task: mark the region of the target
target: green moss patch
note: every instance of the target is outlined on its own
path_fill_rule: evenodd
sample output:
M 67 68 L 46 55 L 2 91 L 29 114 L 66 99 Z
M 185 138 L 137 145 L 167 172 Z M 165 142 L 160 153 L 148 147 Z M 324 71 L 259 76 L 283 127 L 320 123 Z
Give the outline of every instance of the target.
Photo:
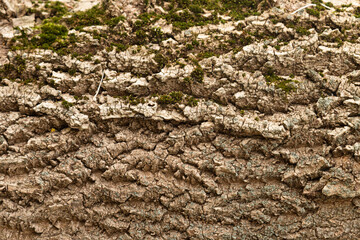
M 157 53 L 154 58 L 154 60 L 158 65 L 159 70 L 163 68 L 168 63 L 168 59 L 163 55 L 161 53 Z
M 18 79 L 18 78 L 22 80 L 28 79 L 32 79 L 32 76 L 29 76 L 26 72 L 26 61 L 20 55 L 16 55 L 18 56 L 15 56 L 12 63 L 6 64 L 0 67 L 0 80 L 4 79 L 2 78 L 14 79 Z
M 51 45 L 57 41 L 65 39 L 68 33 L 68 29 L 64 26 L 59 24 L 49 23 L 48 23 L 41 26 L 41 32 L 39 35 L 39 39 L 35 38 L 31 40 L 34 45 L 39 46 L 46 49 L 50 48 Z
M 198 105 L 198 99 L 197 99 L 192 96 L 187 96 L 186 99 L 186 105 L 193 107 Z
M 158 103 L 163 105 L 168 104 L 173 104 L 181 102 L 183 98 L 183 93 L 178 91 L 176 92 L 172 92 L 167 95 L 161 95 L 158 99 L 157 101 Z
M 66 24 L 73 28 L 77 29 L 81 29 L 86 26 L 101 25 L 103 21 L 102 20 L 102 16 L 106 15 L 105 14 L 105 9 L 102 9 L 104 8 L 98 6 L 94 6 L 94 7 L 86 11 L 78 12 L 74 13 L 70 18 L 64 20 Z
M 315 7 L 307 8 L 306 11 L 308 14 L 316 17 L 319 18 L 320 16 L 321 11 L 324 11 L 325 9 L 326 8 L 319 4 L 323 3 L 322 0 L 312 0 L 312 3 L 317 5 Z
M 168 94 L 162 95 L 160 95 L 156 102 L 162 105 L 174 104 L 179 103 L 183 103 L 189 106 L 193 106 L 191 107 L 197 106 L 198 102 L 198 100 L 192 96 L 187 96 L 185 97 L 183 93 L 179 91 L 173 91 Z
M 218 17 L 219 14 L 232 16 L 233 20 L 241 20 L 248 16 L 255 15 L 259 15 L 258 9 L 265 9 L 271 7 L 266 4 L 263 4 L 264 1 L 260 0 L 183 0 L 179 1 L 175 0 L 162 0 L 164 1 L 159 1 L 161 5 L 167 2 L 171 2 L 169 9 L 167 9 L 169 12 L 163 16 L 168 22 L 174 24 L 172 25 L 181 30 L 189 28 L 193 26 L 199 26 L 209 24 L 216 24 L 222 21 Z M 211 15 L 205 16 L 202 14 L 206 11 L 211 11 Z
M 64 99 L 61 103 L 64 108 L 67 109 L 68 109 L 74 105 L 74 104 L 69 102 L 65 100 Z
M 204 73 L 203 69 L 199 66 L 197 67 L 192 71 L 191 76 L 190 74 L 192 80 L 197 82 L 202 83 L 204 78 Z
M 126 49 L 127 44 L 123 40 L 127 36 L 114 29 L 120 21 L 124 21 L 125 17 L 121 16 L 115 17 L 111 17 L 107 12 L 104 5 L 98 5 L 86 11 L 78 12 L 72 14 L 68 12 L 66 7 L 61 2 L 48 2 L 45 6 L 46 10 L 50 13 L 50 18 L 44 20 L 42 25 L 36 28 L 34 32 L 29 36 L 24 30 L 19 30 L 21 34 L 13 38 L 10 45 L 12 50 L 41 48 L 44 49 L 49 49 L 54 51 L 61 55 L 72 53 L 76 53 L 79 55 L 93 54 L 97 51 L 116 44 L 119 50 Z M 93 38 L 100 40 L 100 45 L 94 48 L 88 46 L 84 47 L 77 47 L 76 43 L 80 40 L 73 34 L 68 35 L 68 30 L 73 29 L 80 30 L 87 26 L 91 26 L 94 25 L 108 25 L 110 30 L 103 32 L 94 31 Z M 159 34 L 159 31 L 155 31 L 156 38 Z
M 197 56 L 198 59 L 200 60 L 205 58 L 209 58 L 215 56 L 219 56 L 219 54 L 214 53 L 216 52 L 210 51 L 206 51 L 204 52 L 200 52 Z
M 264 75 L 266 81 L 268 85 L 273 84 L 274 84 L 275 88 L 280 89 L 285 92 L 288 93 L 296 90 L 296 87 L 291 84 L 292 82 L 296 82 L 295 81 L 282 78 L 275 74 L 275 72 L 271 69 L 267 69 Z
M 40 33 L 32 37 L 27 35 L 24 30 L 20 30 L 21 34 L 13 38 L 11 42 L 10 46 L 12 50 L 25 49 L 33 49 L 38 48 L 56 50 L 69 48 L 69 46 L 72 41 L 75 42 L 75 36 L 72 35 L 68 37 L 68 29 L 64 26 L 60 24 L 50 23 L 43 24 L 40 28 Z
M 131 95 L 127 95 L 129 96 L 124 96 L 122 97 L 124 101 L 130 104 L 130 105 L 134 105 L 143 104 L 146 102 L 144 98 L 142 97 L 138 97 Z
M 176 28 L 182 30 L 184 30 L 194 26 L 201 26 L 212 23 L 213 24 L 217 24 L 219 23 L 219 19 L 217 15 L 218 14 L 213 14 L 209 17 L 203 17 L 200 13 L 196 13 L 192 12 L 187 9 L 183 10 L 180 11 L 176 9 L 172 9 L 169 13 L 164 16 L 164 17 L 170 25 L 170 22 Z
M 355 16 L 356 18 L 360 18 L 360 7 L 357 7 L 355 10 Z
M 307 36 L 310 35 L 310 31 L 307 29 L 303 27 L 299 26 L 297 27 L 295 28 L 297 29 L 295 29 L 298 34 L 302 36 L 305 35 Z
M 68 10 L 64 4 L 58 1 L 54 1 L 56 2 L 47 2 L 45 5 L 45 9 L 46 7 L 49 11 L 51 17 L 55 17 L 53 16 L 59 17 L 64 15 L 69 12 L 68 11 Z

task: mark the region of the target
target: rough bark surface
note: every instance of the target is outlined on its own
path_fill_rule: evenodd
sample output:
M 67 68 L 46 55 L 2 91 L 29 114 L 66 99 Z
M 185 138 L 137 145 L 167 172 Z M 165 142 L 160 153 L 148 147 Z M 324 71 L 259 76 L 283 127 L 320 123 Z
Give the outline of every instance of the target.
M 61 55 L 49 49 L 11 49 L 11 37 L 19 35 L 19 30 L 0 36 L 0 66 L 3 70 L 0 85 L 0 239 L 268 239 L 360 239 L 360 20 L 354 16 L 356 5 L 337 12 L 325 9 L 318 18 L 302 12 L 297 15 L 300 25 L 307 29 L 285 26 L 293 17 L 288 9 L 270 8 L 258 16 L 251 16 L 243 20 L 196 26 L 174 33 L 168 40 L 131 47 L 122 51 L 101 49 L 101 43 L 87 32 L 70 30 L 90 47 L 98 50 L 90 60 L 78 60 L 70 55 Z M 190 48 L 186 45 L 194 39 L 215 50 L 234 35 L 242 36 L 245 31 L 254 33 L 256 40 L 242 45 L 237 51 L 226 51 L 193 61 L 197 52 L 163 65 L 157 58 L 159 50 L 163 55 Z M 146 11 L 149 6 L 159 12 L 166 11 L 166 6 L 159 7 L 152 0 L 147 7 L 142 2 L 106 1 L 114 15 L 122 14 L 131 19 L 118 24 L 130 35 L 136 12 Z M 173 26 L 160 19 L 155 25 L 171 33 Z M 21 11 L 14 10 L 2 21 L 12 27 L 14 14 Z M 96 100 L 92 100 L 104 71 L 105 77 Z M 203 79 L 197 80 L 197 69 L 204 72 Z M 278 1 L 279 8 L 292 1 Z M 63 1 L 70 6 L 78 2 Z M 345 34 L 348 40 L 338 41 Z M 261 39 L 261 34 L 272 38 Z M 102 26 L 95 26 L 101 33 Z M 26 82 L 30 78 L 37 81 Z

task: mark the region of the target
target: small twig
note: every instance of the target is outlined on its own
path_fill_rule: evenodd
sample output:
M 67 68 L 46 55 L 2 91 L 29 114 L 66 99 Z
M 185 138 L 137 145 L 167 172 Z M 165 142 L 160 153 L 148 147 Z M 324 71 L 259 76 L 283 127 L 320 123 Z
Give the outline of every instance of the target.
M 300 8 L 297 10 L 291 13 L 292 14 L 294 14 L 304 9 L 312 6 L 316 6 L 316 4 L 309 4 L 305 6 Z
M 105 73 L 103 69 L 102 70 L 103 74 L 102 72 L 102 77 L 100 82 L 96 93 L 93 98 L 93 101 L 96 101 L 96 98 L 100 90 L 101 85 L 104 78 Z
M 332 9 L 332 8 L 322 3 L 319 4 L 326 8 L 330 10 Z
M 292 14 L 294 14 L 304 9 L 312 6 L 316 6 L 316 4 L 309 4 L 305 6 L 300 8 L 297 10 L 291 13 Z M 333 8 L 331 8 L 326 5 L 322 3 L 319 4 L 327 9 L 331 10 Z

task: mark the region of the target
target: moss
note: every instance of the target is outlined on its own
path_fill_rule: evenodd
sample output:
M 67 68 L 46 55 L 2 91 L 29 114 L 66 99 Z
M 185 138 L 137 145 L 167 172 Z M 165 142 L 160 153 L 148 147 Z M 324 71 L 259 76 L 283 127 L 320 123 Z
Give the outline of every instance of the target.
M 139 31 L 138 29 L 135 33 L 135 37 L 136 36 L 135 42 L 132 43 L 136 44 L 141 45 L 145 44 L 147 39 L 147 35 L 145 31 L 141 29 Z
M 326 2 L 325 5 L 329 7 L 334 7 L 333 3 L 329 2 Z
M 161 28 L 157 27 L 156 28 L 149 26 L 153 23 L 159 19 L 160 17 L 153 13 L 142 13 L 138 18 L 133 25 L 133 29 L 135 32 L 135 37 L 129 39 L 131 40 L 131 45 L 143 45 L 149 43 L 149 42 L 158 44 L 169 37 L 171 35 L 165 34 L 162 32 Z
M 204 73 L 203 69 L 199 66 L 197 67 L 192 71 L 191 76 L 190 74 L 192 80 L 197 82 L 202 83 L 204 78 Z
M 77 71 L 75 67 L 73 67 L 69 69 L 68 72 L 71 76 L 75 75 L 76 71 Z
M 291 83 L 295 81 L 285 79 L 280 77 L 277 75 L 275 73 L 271 68 L 268 68 L 265 73 L 264 76 L 266 81 L 268 85 L 273 84 L 274 84 L 275 88 L 280 89 L 285 92 L 288 93 L 296 90 L 296 89 Z
M 138 16 L 138 20 L 136 20 L 133 27 L 134 27 L 136 31 L 136 29 L 140 29 L 148 26 L 153 23 L 160 18 L 154 13 L 149 13 L 145 12 L 147 13 L 143 13 Z
M 154 22 L 160 18 L 164 18 L 170 23 L 178 24 L 180 29 L 185 29 L 191 26 L 200 25 L 219 22 L 219 13 L 231 16 L 231 12 L 241 10 L 244 16 L 254 13 L 259 5 L 259 1 L 206 0 L 183 0 L 179 1 L 171 0 L 159 0 L 160 3 L 169 2 L 172 6 L 163 4 L 167 12 L 166 14 L 147 13 L 141 14 L 136 22 L 128 22 L 133 28 L 134 32 L 129 33 L 129 36 L 124 36 L 119 33 L 119 28 L 116 27 L 120 22 L 126 19 L 122 16 L 114 18 L 109 15 L 105 5 L 98 5 L 84 12 L 70 13 L 62 3 L 58 2 L 48 2 L 46 6 L 50 11 L 51 18 L 40 27 L 40 34 L 35 30 L 32 36 L 27 36 L 25 31 L 22 39 L 15 39 L 13 49 L 30 49 L 39 48 L 50 49 L 61 55 L 69 54 L 75 52 L 80 60 L 90 60 L 92 54 L 100 50 L 108 48 L 110 50 L 114 45 L 117 51 L 123 51 L 133 44 L 138 44 L 159 43 L 170 36 L 162 32 L 160 28 L 152 28 Z M 99 40 L 99 47 L 86 49 L 75 44 L 80 41 L 75 34 L 68 34 L 68 29 L 81 29 L 86 26 L 95 25 L 103 25 L 105 24 L 109 26 L 108 30 L 104 32 L 93 33 L 93 37 Z M 222 45 L 221 50 L 207 51 L 196 39 L 190 41 L 187 46 L 188 50 L 192 50 L 199 46 L 199 50 L 203 52 L 198 58 L 204 58 L 213 56 L 222 51 L 230 50 Z M 157 53 L 155 59 L 160 69 L 167 65 L 170 59 L 172 61 L 180 56 L 171 56 L 168 54 Z M 203 82 L 203 74 L 196 74 L 196 71 L 191 77 L 191 81 Z M 206 10 L 212 10 L 213 14 L 205 16 L 201 14 Z M 72 68 L 69 73 L 75 74 L 76 70 Z
M 120 21 L 124 21 L 127 19 L 123 16 L 119 16 L 117 17 L 111 18 L 104 21 L 104 23 L 110 27 L 112 27 L 112 28 L 116 26 Z
M 214 56 L 218 56 L 218 54 L 216 54 L 212 51 L 204 51 L 206 52 L 201 52 L 197 55 L 198 59 L 200 59 L 209 58 Z
M 279 19 L 277 19 L 272 16 L 270 16 L 270 19 L 271 21 L 274 25 L 278 23 L 279 21 L 280 23 Z
M 314 16 L 318 18 L 320 17 L 320 12 L 324 10 L 326 10 L 324 9 L 326 8 L 321 5 L 319 5 L 323 3 L 322 0 L 312 0 L 312 3 L 317 5 L 313 8 L 307 8 L 306 11 L 308 14 Z
M 342 39 L 338 37 L 334 39 L 336 40 L 335 41 L 337 44 L 338 49 L 339 47 L 343 46 L 344 43 Z
M 180 68 L 183 68 L 187 65 L 178 61 L 176 61 L 176 64 L 180 66 Z
M 283 91 L 287 93 L 291 92 L 296 90 L 296 89 L 293 85 L 289 84 L 294 81 L 290 80 L 287 80 L 283 79 L 279 82 L 275 83 L 275 87 L 282 90 Z
M 57 24 L 49 23 L 48 23 L 41 26 L 41 32 L 44 35 L 53 35 L 57 37 L 62 36 L 66 36 L 68 32 L 68 30 L 65 26 Z M 41 33 L 40 35 L 40 37 L 42 37 Z
M 117 46 L 116 51 L 123 51 L 132 45 L 142 45 L 150 43 L 160 43 L 172 35 L 163 33 L 160 28 L 152 28 L 152 23 L 163 17 L 169 22 L 181 29 L 185 29 L 192 26 L 199 25 L 204 25 L 210 23 L 219 23 L 218 13 L 228 14 L 230 12 L 222 5 L 235 6 L 231 1 L 215 0 L 206 1 L 202 0 L 175 1 L 171 0 L 159 0 L 160 6 L 165 2 L 170 2 L 171 6 L 165 7 L 168 12 L 167 14 L 159 14 L 146 12 L 138 16 L 137 21 L 128 23 L 133 27 L 133 31 L 130 36 L 126 36 L 118 32 L 118 28 L 115 28 L 120 22 L 126 19 L 122 16 L 114 18 L 109 15 L 106 6 L 106 1 L 101 5 L 96 6 L 86 11 L 75 13 L 68 17 L 64 17 L 60 13 L 60 9 L 58 9 L 59 14 L 55 13 L 53 17 L 47 20 L 46 24 L 50 24 L 65 25 L 69 29 L 75 29 L 79 30 L 86 26 L 107 24 L 110 28 L 106 31 L 93 33 L 93 37 L 99 40 L 100 44 L 97 50 L 85 50 L 78 51 L 80 47 L 75 44 L 79 41 L 74 34 L 61 38 L 43 39 L 50 36 L 35 36 L 30 48 L 24 47 L 26 44 L 13 46 L 13 50 L 20 49 L 27 49 L 40 48 L 51 49 L 61 55 L 68 54 L 75 51 L 80 52 L 93 53 L 104 48 L 110 50 L 112 46 Z M 248 7 L 253 7 L 259 4 L 251 4 L 246 1 L 236 1 L 242 6 L 236 6 L 236 9 L 247 10 Z M 194 40 L 186 46 L 189 51 L 200 45 L 198 41 Z M 212 15 L 205 17 L 202 14 L 204 9 L 213 11 Z M 48 6 L 60 7 L 63 5 L 55 3 L 49 3 Z M 230 49 L 223 46 L 219 50 L 223 52 Z
M 12 63 L 5 64 L 2 66 L 0 66 L 0 79 L 5 78 L 16 79 L 18 78 L 23 80 L 28 79 L 29 79 L 29 77 L 25 70 L 26 70 L 26 61 L 20 55 L 16 55 L 12 61 Z
M 208 17 L 203 17 L 200 13 L 189 11 L 187 8 L 181 11 L 176 11 L 179 9 L 174 9 L 170 11 L 165 15 L 163 16 L 167 21 L 170 25 L 170 22 L 176 28 L 180 30 L 184 30 L 194 26 L 201 26 L 212 23 L 214 24 L 218 24 L 219 23 L 219 19 L 216 13 L 215 13 Z M 197 11 L 201 8 L 195 7 L 193 6 L 192 11 Z
M 183 93 L 178 91 L 176 92 L 172 92 L 169 94 L 174 101 L 179 102 L 181 101 L 183 97 Z
M 310 35 L 310 31 L 307 31 L 309 30 L 303 27 L 299 26 L 297 27 L 296 28 L 296 32 L 300 35 L 302 36 L 305 35 L 307 36 Z
M 102 5 L 101 7 L 97 5 L 90 9 L 86 11 L 77 12 L 75 13 L 69 18 L 64 19 L 65 23 L 71 27 L 79 30 L 86 26 L 99 25 L 101 25 L 106 18 L 105 19 L 106 13 L 104 8 Z
M 231 39 L 227 40 L 227 42 L 234 53 L 241 51 L 244 46 L 251 44 L 255 41 L 256 37 L 255 39 L 249 32 L 245 31 L 239 36 L 239 35 L 232 34 L 230 35 Z
M 61 45 L 56 46 L 54 47 L 58 48 L 66 47 L 66 42 L 60 40 L 64 40 L 68 33 L 68 29 L 65 26 L 57 24 L 52 23 L 48 23 L 41 26 L 41 33 L 39 34 L 39 38 L 35 37 L 31 39 L 33 46 L 42 48 L 49 49 L 53 47 L 52 45 L 56 42 L 57 42 Z
M 138 97 L 131 95 L 127 95 L 129 96 L 124 96 L 122 97 L 125 101 L 131 105 L 145 104 L 144 103 L 146 102 L 144 98 L 142 97 Z
M 235 19 L 233 20 L 241 20 L 245 18 L 246 17 L 253 15 L 259 15 L 258 9 L 271 7 L 270 6 L 264 5 L 260 5 L 262 2 L 262 0 L 221 0 L 221 5 L 223 6 L 222 10 L 223 12 L 230 11 L 230 15 Z
M 193 107 L 198 105 L 198 100 L 192 96 L 188 97 L 186 99 L 186 105 Z
M 321 39 L 329 42 L 336 43 L 337 43 L 337 47 L 339 47 L 343 46 L 344 42 L 347 41 L 352 41 L 352 39 L 348 39 L 346 35 L 342 35 L 340 36 L 335 37 L 331 36 L 321 37 Z
M 196 14 L 203 13 L 204 13 L 204 12 L 201 6 L 194 4 L 190 4 L 189 6 L 189 10 L 194 13 Z
M 149 40 L 149 42 L 155 43 L 159 43 L 158 44 L 164 40 L 166 39 L 165 35 L 161 30 L 161 28 L 157 28 L 159 27 L 155 28 L 151 28 L 148 36 Z
M 21 49 L 27 48 L 31 43 L 28 38 L 28 36 L 24 30 L 23 29 L 15 28 L 16 29 L 19 31 L 20 31 L 20 36 L 16 36 L 10 40 L 10 46 L 11 50 L 15 51 Z
M 162 95 L 157 99 L 157 103 L 164 105 L 169 104 L 173 104 L 181 102 L 183 98 L 183 93 L 181 92 L 172 92 L 167 95 Z
M 74 42 L 75 44 L 78 40 L 75 34 L 73 33 L 72 33 L 68 35 L 69 39 L 69 42 L 74 44 Z
M 174 103 L 172 98 L 168 95 L 161 95 L 157 100 L 158 103 L 161 104 L 169 104 Z
M 306 11 L 308 14 L 314 16 L 318 18 L 320 17 L 320 12 L 318 10 L 310 8 L 307 8 Z
M 161 69 L 168 63 L 168 59 L 163 55 L 161 53 L 157 53 L 154 58 L 154 61 L 159 65 L 157 66 Z
M 25 58 L 24 60 L 20 55 L 16 55 L 14 59 L 14 63 L 15 63 L 17 69 L 21 70 L 25 70 L 26 64 Z
M 35 8 L 28 8 L 26 14 L 27 15 L 35 14 L 35 17 L 38 18 L 41 16 L 42 16 L 42 12 L 38 9 L 35 9 L 40 6 L 38 4 L 34 4 L 33 7 Z
M 92 35 L 94 39 L 97 39 L 101 41 L 102 38 L 107 39 L 108 39 L 108 35 L 104 33 L 99 33 L 99 32 L 95 30 L 95 31 L 92 32 Z
M 69 102 L 65 100 L 64 99 L 61 103 L 64 108 L 68 109 L 74 105 L 74 104 Z
M 191 44 L 186 44 L 185 48 L 187 49 L 185 50 L 191 50 L 195 47 Z
M 341 7 L 345 8 L 353 6 L 352 5 L 352 3 L 348 4 L 342 4 Z M 329 2 L 325 4 L 328 6 L 331 7 L 333 7 L 333 4 Z M 328 4 L 330 3 L 332 6 L 329 6 Z
M 187 84 L 191 84 L 192 83 L 192 79 L 190 77 L 186 77 L 182 80 Z
M 79 55 L 79 53 L 75 52 L 71 54 L 72 59 L 73 58 L 77 58 Z
M 193 41 L 192 39 L 192 44 L 193 46 L 198 47 L 200 45 L 199 40 L 198 42 L 195 38 Z
M 89 53 L 90 54 L 86 54 L 78 55 L 76 58 L 81 61 L 91 61 L 93 56 L 93 54 Z
M 111 43 L 111 45 L 116 47 L 116 52 L 122 52 L 129 48 L 129 45 L 121 43 Z
M 68 10 L 64 4 L 58 1 L 54 1 L 56 2 L 48 2 L 45 4 L 45 8 L 47 8 L 51 11 L 49 12 L 51 17 L 56 16 L 58 17 L 61 16 L 65 15 L 68 11 Z
M 312 0 L 311 3 L 314 4 L 320 4 L 324 2 L 321 0 Z
M 55 80 L 51 79 L 52 80 L 46 80 L 48 81 L 48 85 L 54 88 L 56 88 L 56 85 Z
M 356 8 L 354 13 L 356 18 L 360 18 L 360 7 L 358 7 Z

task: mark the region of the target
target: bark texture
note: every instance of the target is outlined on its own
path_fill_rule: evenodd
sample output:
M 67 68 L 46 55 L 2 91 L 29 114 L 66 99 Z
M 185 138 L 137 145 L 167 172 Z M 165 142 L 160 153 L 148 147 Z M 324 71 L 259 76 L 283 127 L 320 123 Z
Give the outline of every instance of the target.
M 294 16 L 286 9 L 272 8 L 257 16 L 251 16 L 241 21 L 227 21 L 176 31 L 163 18 L 152 24 L 174 35 L 159 42 L 130 47 L 125 50 L 103 49 L 92 30 L 106 31 L 106 26 L 89 26 L 83 31 L 69 30 L 78 37 L 77 47 L 97 49 L 91 59 L 78 59 L 70 54 L 62 55 L 50 49 L 10 49 L 12 42 L 8 31 L 0 40 L 1 78 L 0 89 L 0 239 L 194 239 L 359 239 L 360 233 L 360 20 L 354 16 L 356 5 L 341 12 L 323 10 L 319 19 L 304 12 Z M 133 12 L 154 9 L 158 12 L 166 11 L 166 4 L 158 7 L 155 1 L 147 4 L 105 1 L 111 6 L 112 16 L 122 14 L 129 18 L 116 27 L 135 37 Z M 217 52 L 221 45 L 234 38 L 241 48 Z M 96 100 L 92 100 L 103 72 L 105 77 Z M 195 39 L 204 47 L 197 52 L 189 47 L 189 43 L 196 45 Z M 216 52 L 210 57 L 201 57 L 201 53 L 210 49 Z M 245 32 L 251 32 L 253 41 L 243 42 Z M 177 51 L 186 53 L 172 61 L 170 55 Z M 160 53 L 169 60 L 164 65 L 159 59 Z M 296 17 L 298 26 L 286 25 Z M 279 1 L 286 6 L 291 1 Z M 19 30 L 14 30 L 14 36 L 19 36 Z M 14 21 L 5 20 L 11 25 Z

